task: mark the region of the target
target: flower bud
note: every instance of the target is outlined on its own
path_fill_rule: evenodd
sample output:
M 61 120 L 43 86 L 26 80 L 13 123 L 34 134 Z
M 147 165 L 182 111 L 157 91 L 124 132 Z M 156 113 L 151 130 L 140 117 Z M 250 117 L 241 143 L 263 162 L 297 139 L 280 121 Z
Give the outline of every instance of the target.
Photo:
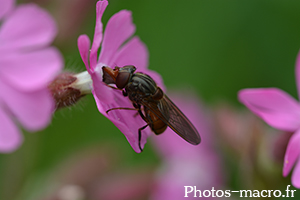
M 71 106 L 78 102 L 79 99 L 89 93 L 91 93 L 92 85 L 92 81 L 89 74 L 86 71 L 78 74 L 76 74 L 69 72 L 63 72 L 56 77 L 50 84 L 48 87 L 55 101 L 56 105 L 56 109 Z

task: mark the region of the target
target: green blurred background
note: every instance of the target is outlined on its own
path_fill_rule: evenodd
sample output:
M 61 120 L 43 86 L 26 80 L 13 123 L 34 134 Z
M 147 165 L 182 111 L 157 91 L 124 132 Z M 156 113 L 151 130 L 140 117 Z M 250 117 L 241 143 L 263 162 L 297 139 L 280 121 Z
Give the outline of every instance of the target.
M 137 29 L 136 33 L 147 46 L 150 53 L 150 69 L 154 70 L 161 74 L 167 89 L 190 88 L 197 92 L 207 106 L 212 107 L 220 102 L 226 101 L 239 107 L 244 108 L 237 102 L 237 93 L 240 89 L 250 87 L 279 87 L 297 98 L 294 70 L 295 60 L 300 47 L 300 0 L 294 0 L 191 0 L 187 1 L 171 0 L 142 0 L 110 0 L 103 17 L 104 25 L 114 13 L 124 9 L 131 10 L 133 14 L 133 19 Z M 75 106 L 63 109 L 55 113 L 51 125 L 45 130 L 33 134 L 24 131 L 25 140 L 22 146 L 12 154 L 0 154 L 0 198 L 5 200 L 19 198 L 24 194 L 24 187 L 41 175 L 46 174 L 67 157 L 88 146 L 109 146 L 117 154 L 122 151 L 120 165 L 126 167 L 141 165 L 154 165 L 159 161 L 150 145 L 146 145 L 144 152 L 140 155 L 134 152 L 123 135 L 113 124 L 98 112 L 93 97 L 89 95 L 83 99 Z M 54 43 L 64 55 L 66 66 L 66 70 L 80 72 L 85 70 L 77 49 L 77 39 L 80 34 L 87 34 L 91 39 L 94 31 L 95 17 L 95 0 L 23 0 L 17 2 L 22 3 L 33 2 L 48 10 L 55 18 L 59 27 L 58 36 Z

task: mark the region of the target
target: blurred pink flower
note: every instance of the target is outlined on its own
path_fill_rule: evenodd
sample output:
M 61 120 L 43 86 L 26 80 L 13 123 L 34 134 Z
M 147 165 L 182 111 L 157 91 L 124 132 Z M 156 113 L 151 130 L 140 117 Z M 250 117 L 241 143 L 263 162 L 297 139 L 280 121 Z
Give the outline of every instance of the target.
M 0 95 L 0 152 L 10 152 L 16 149 L 21 143 L 23 138 L 16 124 L 20 123 L 24 128 L 30 131 L 36 131 L 45 127 L 50 121 L 53 110 L 54 103 L 50 94 L 47 89 L 48 84 L 60 70 L 62 66 L 62 58 L 58 50 L 52 47 L 48 47 L 53 40 L 57 32 L 55 23 L 51 16 L 44 10 L 33 4 L 27 4 L 15 6 L 15 0 L 2 0 L 0 3 Z
M 93 42 L 90 50 L 90 41 L 87 35 L 81 35 L 78 39 L 78 48 L 83 61 L 93 81 L 93 94 L 98 108 L 101 113 L 115 124 L 125 136 L 132 147 L 136 152 L 140 152 L 138 141 L 138 129 L 146 124 L 140 117 L 135 115 L 136 111 L 116 110 L 112 111 L 106 114 L 106 111 L 111 108 L 124 107 L 133 108 L 132 104 L 128 98 L 123 96 L 121 91 L 114 90 L 106 86 L 102 81 L 102 67 L 107 66 L 113 68 L 116 66 L 122 67 L 126 65 L 134 65 L 138 71 L 149 75 L 156 81 L 159 86 L 163 88 L 162 78 L 156 73 L 147 69 L 148 63 L 148 51 L 146 47 L 137 36 L 133 36 L 135 29 L 132 19 L 131 12 L 126 10 L 122 10 L 111 17 L 107 24 L 103 37 L 103 25 L 101 21 L 102 16 L 108 4 L 107 0 L 102 1 L 98 1 L 96 7 L 96 23 Z M 143 131 L 141 146 L 143 147 L 150 132 L 149 127 Z M 97 52 L 101 44 L 101 51 L 98 59 Z
M 169 96 L 172 100 L 191 121 L 195 126 L 201 136 L 202 140 L 201 144 L 197 146 L 193 146 L 185 141 L 169 128 L 162 134 L 152 137 L 155 146 L 159 154 L 162 155 L 163 162 L 161 168 L 157 175 L 154 190 L 151 199 L 159 200 L 168 199 L 173 199 L 175 200 L 184 199 L 185 191 L 184 186 L 196 186 L 197 190 L 211 190 L 213 186 L 215 190 L 221 189 L 224 182 L 224 178 L 221 167 L 222 166 L 220 158 L 217 154 L 213 146 L 213 138 L 209 120 L 204 115 L 204 111 L 197 97 L 194 95 L 187 93 L 175 93 Z M 190 198 L 194 198 L 194 191 L 188 195 Z
M 267 125 L 248 110 L 243 110 L 237 109 L 227 103 L 224 102 L 214 107 L 214 116 L 213 120 L 214 124 L 214 129 L 217 135 L 215 143 L 222 152 L 226 152 L 226 158 L 230 158 L 230 160 L 234 160 L 235 165 L 234 170 L 234 181 L 239 181 L 239 187 L 250 189 L 265 189 L 267 186 L 271 188 L 276 187 L 277 181 L 274 182 L 274 178 L 277 174 L 281 167 L 278 163 L 278 158 L 282 162 L 288 141 L 286 141 L 288 136 L 285 132 L 273 129 Z M 258 187 L 258 182 L 262 183 Z M 264 174 L 263 178 L 260 174 Z
M 285 92 L 277 88 L 261 88 L 259 89 L 244 89 L 239 92 L 238 96 L 240 101 L 246 106 L 253 112 L 260 117 L 267 123 L 271 126 L 277 129 L 289 132 L 294 132 L 293 136 L 290 138 L 289 143 L 286 150 L 284 161 L 283 172 L 283 176 L 287 176 L 295 164 L 295 167 L 292 176 L 292 183 L 295 187 L 300 188 L 300 161 L 299 157 L 300 149 L 300 105 L 298 101 Z M 298 56 L 296 63 L 296 80 L 298 91 L 299 96 L 300 94 L 300 53 Z
M 129 200 L 146 199 L 150 192 L 153 180 L 154 165 L 148 163 L 146 167 L 144 164 L 136 164 L 133 166 L 123 166 L 124 158 L 129 156 L 118 150 L 113 142 L 109 144 L 91 146 L 81 149 L 75 153 L 64 158 L 55 168 L 50 170 L 47 174 L 43 174 L 44 183 L 39 189 L 40 193 L 37 194 L 35 188 L 27 190 L 28 194 L 32 193 L 36 194 L 34 200 L 68 200 L 66 199 L 75 200 L 83 199 L 94 200 Z

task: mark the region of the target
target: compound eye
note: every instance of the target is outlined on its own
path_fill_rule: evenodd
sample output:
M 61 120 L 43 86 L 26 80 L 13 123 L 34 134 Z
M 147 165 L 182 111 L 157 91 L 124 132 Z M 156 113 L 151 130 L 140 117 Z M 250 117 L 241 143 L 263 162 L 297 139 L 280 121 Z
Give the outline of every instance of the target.
M 117 88 L 122 89 L 128 84 L 130 76 L 131 76 L 131 73 L 127 72 L 120 72 L 117 76 L 116 80 L 116 84 Z

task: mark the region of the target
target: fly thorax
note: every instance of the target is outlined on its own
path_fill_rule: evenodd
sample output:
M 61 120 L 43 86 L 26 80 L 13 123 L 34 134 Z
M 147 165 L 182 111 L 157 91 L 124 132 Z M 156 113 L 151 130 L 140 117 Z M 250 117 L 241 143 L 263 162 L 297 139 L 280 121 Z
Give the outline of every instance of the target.
M 132 77 L 132 78 L 126 89 L 128 93 L 130 100 L 135 101 L 139 101 L 152 95 L 156 92 L 157 88 L 156 84 L 153 79 L 149 76 L 145 74 L 141 73 L 135 73 Z

